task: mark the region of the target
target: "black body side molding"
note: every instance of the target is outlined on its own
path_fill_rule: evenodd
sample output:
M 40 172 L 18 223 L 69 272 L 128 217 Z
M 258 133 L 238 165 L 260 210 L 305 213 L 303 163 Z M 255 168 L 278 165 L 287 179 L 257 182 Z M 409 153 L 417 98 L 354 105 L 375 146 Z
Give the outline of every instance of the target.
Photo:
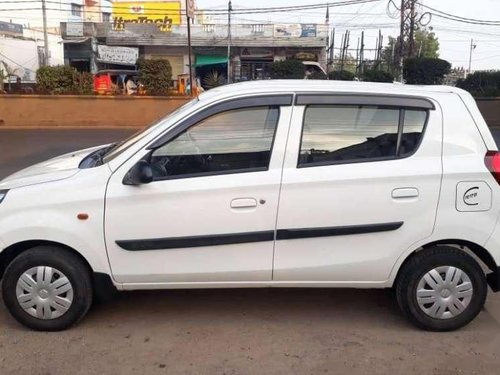
M 133 251 L 156 250 L 212 246 L 234 244 L 261 242 L 272 241 L 274 240 L 274 231 L 263 231 L 259 232 L 251 232 L 231 234 L 224 234 L 201 236 L 179 237 L 154 239 L 136 240 L 130 240 L 116 241 L 116 244 L 125 250 Z
M 277 231 L 277 240 L 286 240 L 306 238 L 323 237 L 338 236 L 370 233 L 392 231 L 399 229 L 403 224 L 403 222 L 395 222 L 393 223 L 374 224 L 364 225 L 357 225 L 337 227 L 323 228 L 288 229 L 281 229 Z
M 129 251 L 164 250 L 171 249 L 201 247 L 234 244 L 262 242 L 275 241 L 275 231 L 266 231 L 200 236 L 181 237 L 150 239 L 124 240 L 116 241 L 116 244 L 123 249 Z M 346 226 L 339 227 L 321 228 L 293 229 L 281 229 L 276 232 L 276 240 L 289 240 L 305 238 L 326 237 L 361 234 L 391 231 L 399 229 L 403 224 L 403 222 Z

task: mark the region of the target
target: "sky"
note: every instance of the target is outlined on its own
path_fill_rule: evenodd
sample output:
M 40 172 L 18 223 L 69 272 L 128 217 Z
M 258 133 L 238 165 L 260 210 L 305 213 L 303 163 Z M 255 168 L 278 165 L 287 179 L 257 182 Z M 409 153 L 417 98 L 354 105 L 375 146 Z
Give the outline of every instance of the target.
M 471 37 L 477 46 L 473 53 L 472 70 L 500 69 L 500 26 L 484 26 L 464 24 L 434 17 L 429 25 L 439 38 L 441 49 L 440 57 L 451 62 L 454 67 L 463 67 L 468 68 Z M 341 34 L 347 29 L 351 29 L 351 45 L 355 46 L 363 28 L 365 30 L 366 48 L 375 48 L 379 26 L 386 41 L 389 36 L 397 36 L 399 32 L 399 20 L 390 18 L 386 13 L 389 0 L 382 0 L 378 2 L 332 8 L 330 12 L 330 25 L 336 28 L 337 32 L 336 45 L 339 46 L 341 42 Z M 419 0 L 424 4 L 439 10 L 459 16 L 487 20 L 500 20 L 500 0 Z M 263 16 L 248 15 L 234 16 L 240 18 L 262 20 L 278 22 L 314 22 L 319 23 L 325 20 L 325 10 L 309 10 L 304 11 L 270 14 Z M 250 1 L 232 0 L 233 9 L 262 7 L 289 6 L 324 3 L 328 0 L 254 0 Z M 227 2 L 219 0 L 197 0 L 198 7 L 204 9 L 227 9 Z

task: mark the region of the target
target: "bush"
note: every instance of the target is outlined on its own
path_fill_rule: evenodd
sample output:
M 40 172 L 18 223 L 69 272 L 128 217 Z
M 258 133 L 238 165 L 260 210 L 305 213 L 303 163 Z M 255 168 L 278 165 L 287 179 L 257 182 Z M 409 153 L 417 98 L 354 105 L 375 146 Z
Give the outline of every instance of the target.
M 166 95 L 172 83 L 172 69 L 169 61 L 165 59 L 147 59 L 141 58 L 137 60 L 138 72 L 138 81 L 142 84 L 149 95 Z
M 272 64 L 271 69 L 271 75 L 273 79 L 303 79 L 305 74 L 305 67 L 302 62 L 298 60 L 291 59 L 289 60 L 277 61 Z
M 500 71 L 495 72 L 478 72 L 468 75 L 467 79 L 462 79 L 458 81 L 457 86 L 458 87 L 468 91 L 475 97 L 496 97 L 500 96 Z
M 408 84 L 419 84 L 432 85 L 441 84 L 445 75 L 449 73 L 451 69 L 451 64 L 446 60 L 430 58 L 413 58 L 405 60 L 404 65 L 404 76 Z
M 320 71 L 315 71 L 317 72 L 314 72 L 307 77 L 307 79 L 314 80 L 326 80 L 327 78 L 327 77 L 324 73 Z
M 362 77 L 363 82 L 364 81 L 373 82 L 380 82 L 393 83 L 394 81 L 394 75 L 388 72 L 383 71 L 374 69 L 370 69 L 365 71 Z
M 93 76 L 89 73 L 84 72 L 82 73 L 78 72 L 74 67 L 60 65 L 58 66 L 47 66 L 39 68 L 36 74 L 37 86 L 37 90 L 42 93 L 49 94 L 92 94 L 93 88 Z
M 342 70 L 338 71 L 333 71 L 328 74 L 328 76 L 330 80 L 348 81 L 352 81 L 356 78 L 355 77 L 354 73 L 345 70 Z

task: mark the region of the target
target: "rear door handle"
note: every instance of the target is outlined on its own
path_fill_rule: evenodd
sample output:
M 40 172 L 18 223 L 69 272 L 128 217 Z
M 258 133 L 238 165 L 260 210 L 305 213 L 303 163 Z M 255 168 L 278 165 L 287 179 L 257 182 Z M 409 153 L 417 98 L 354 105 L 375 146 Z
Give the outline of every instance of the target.
M 239 209 L 246 208 L 252 208 L 257 207 L 257 200 L 253 198 L 236 198 L 238 199 L 233 199 L 231 202 L 231 208 Z
M 395 199 L 415 198 L 419 196 L 419 192 L 418 189 L 414 188 L 397 188 L 392 191 L 392 198 Z

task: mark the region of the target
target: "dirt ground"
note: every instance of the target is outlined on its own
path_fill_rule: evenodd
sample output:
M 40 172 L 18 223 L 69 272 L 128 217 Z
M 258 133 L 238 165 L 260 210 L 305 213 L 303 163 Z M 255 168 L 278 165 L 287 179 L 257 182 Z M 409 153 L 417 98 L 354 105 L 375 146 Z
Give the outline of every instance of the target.
M 27 330 L 12 319 L 0 299 L 0 375 L 15 374 L 241 374 L 424 374 L 440 375 L 463 374 L 500 374 L 500 295 L 490 294 L 485 309 L 474 322 L 460 331 L 448 333 L 431 333 L 421 331 L 408 324 L 398 311 L 389 291 L 377 290 L 273 289 L 243 289 L 239 290 L 205 290 L 134 292 L 122 293 L 108 303 L 95 306 L 81 323 L 68 331 L 57 333 L 40 333 Z M 124 136 L 124 132 L 94 130 L 77 134 L 71 131 L 0 131 L 0 178 L 15 169 L 49 156 L 98 143 L 105 143 Z

